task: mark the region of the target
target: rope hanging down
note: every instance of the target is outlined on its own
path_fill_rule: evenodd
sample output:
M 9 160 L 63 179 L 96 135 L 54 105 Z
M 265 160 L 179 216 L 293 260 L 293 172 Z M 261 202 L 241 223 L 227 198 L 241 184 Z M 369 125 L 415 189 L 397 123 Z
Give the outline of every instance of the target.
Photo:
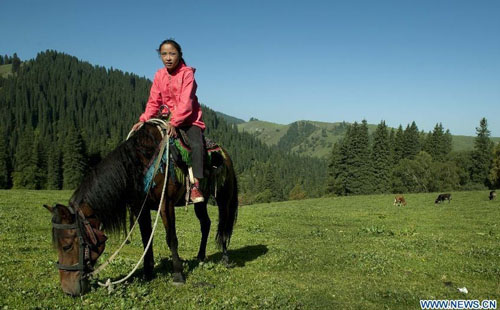
M 110 294 L 113 290 L 113 285 L 119 284 L 130 278 L 142 262 L 150 246 L 156 229 L 160 212 L 164 199 L 167 181 L 167 176 L 164 179 L 161 198 L 159 204 L 155 221 L 149 240 L 140 259 L 130 273 L 122 279 L 116 281 L 112 281 L 109 279 L 104 283 L 98 281 L 99 286 L 107 287 Z M 154 174 L 158 170 L 164 153 L 166 148 L 166 154 L 165 173 L 168 174 L 169 156 L 169 150 L 168 143 L 170 136 L 163 134 L 162 128 L 166 128 L 166 122 L 159 119 L 153 119 L 147 122 L 150 122 L 156 124 L 162 136 L 159 153 L 155 165 Z M 90 273 L 90 277 L 94 277 L 106 267 L 117 255 L 129 239 L 136 225 L 145 205 L 151 185 L 150 185 L 146 194 L 146 196 L 139 213 L 134 224 L 130 230 L 127 236 L 121 245 L 105 263 L 101 265 L 97 269 Z M 127 137 L 127 141 L 133 132 L 134 131 L 130 131 Z

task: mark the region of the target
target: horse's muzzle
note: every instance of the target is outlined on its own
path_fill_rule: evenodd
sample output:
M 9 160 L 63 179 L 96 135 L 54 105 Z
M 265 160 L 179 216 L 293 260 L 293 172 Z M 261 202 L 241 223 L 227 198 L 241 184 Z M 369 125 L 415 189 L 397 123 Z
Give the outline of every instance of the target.
M 61 280 L 61 287 L 64 293 L 65 293 L 74 297 L 75 296 L 80 296 L 85 294 L 89 292 L 90 290 L 90 284 L 89 280 L 85 277 L 80 276 L 81 272 L 76 272 L 78 273 L 77 277 L 70 277 L 70 279 Z

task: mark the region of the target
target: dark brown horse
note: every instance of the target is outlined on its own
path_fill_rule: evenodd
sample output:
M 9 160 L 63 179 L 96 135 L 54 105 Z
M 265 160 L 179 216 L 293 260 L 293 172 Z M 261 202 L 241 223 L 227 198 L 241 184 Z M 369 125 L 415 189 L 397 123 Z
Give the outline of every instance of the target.
M 185 283 L 185 278 L 182 272 L 182 263 L 178 253 L 178 242 L 175 225 L 175 206 L 183 204 L 186 190 L 186 182 L 184 175 L 188 168 L 178 161 L 168 169 L 162 169 L 154 178 L 150 192 L 146 197 L 144 181 L 145 174 L 158 154 L 159 145 L 162 138 L 160 131 L 155 125 L 147 123 L 129 139 L 121 144 L 88 173 L 69 201 L 69 206 L 58 204 L 52 207 L 44 206 L 52 213 L 53 233 L 53 242 L 58 252 L 58 265 L 61 285 L 64 292 L 73 295 L 80 295 L 88 291 L 89 283 L 88 278 L 98 258 L 104 250 L 106 239 L 104 231 L 125 231 L 127 209 L 138 218 L 142 240 L 145 248 L 152 231 L 151 218 L 149 210 L 158 208 L 164 181 L 167 180 L 164 203 L 161 207 L 161 216 L 166 232 L 166 241 L 172 253 L 174 283 Z M 222 250 L 222 261 L 228 262 L 227 250 L 236 220 L 238 208 L 237 186 L 235 172 L 230 158 L 226 151 L 220 148 L 210 154 L 206 167 L 211 167 L 206 173 L 205 182 L 201 184 L 204 189 L 205 201 L 214 193 L 219 212 L 219 220 L 216 238 L 216 242 Z M 201 224 L 201 241 L 197 258 L 202 261 L 206 258 L 206 248 L 211 222 L 207 212 L 207 204 L 203 202 L 194 205 L 195 213 Z M 152 279 L 154 266 L 153 249 L 150 245 L 144 260 L 144 275 L 146 279 Z M 145 210 L 139 215 L 140 210 L 145 200 Z

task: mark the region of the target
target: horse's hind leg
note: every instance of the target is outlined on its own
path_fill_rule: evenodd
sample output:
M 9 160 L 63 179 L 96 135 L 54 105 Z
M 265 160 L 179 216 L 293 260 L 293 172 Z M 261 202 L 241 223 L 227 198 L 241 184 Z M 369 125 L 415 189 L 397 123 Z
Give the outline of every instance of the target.
M 142 212 L 139 218 L 139 222 L 142 241 L 145 249 L 147 245 L 152 232 L 151 219 L 150 212 L 147 210 L 143 210 L 147 212 Z M 153 242 L 151 242 L 150 246 L 145 256 L 144 261 L 144 275 L 147 280 L 153 279 L 154 258 L 153 253 Z
M 175 220 L 175 207 L 173 201 L 166 204 L 166 208 L 162 207 L 161 212 L 162 220 L 166 230 L 166 240 L 172 254 L 173 270 L 173 280 L 174 284 L 181 284 L 185 283 L 185 278 L 182 272 L 183 268 L 182 266 L 182 262 L 178 254 L 178 241 L 176 233 Z
M 206 257 L 206 249 L 207 241 L 210 229 L 211 223 L 207 210 L 206 201 L 201 203 L 196 203 L 194 207 L 196 215 L 200 222 L 201 232 L 202 233 L 199 251 L 197 257 L 198 261 L 204 261 Z

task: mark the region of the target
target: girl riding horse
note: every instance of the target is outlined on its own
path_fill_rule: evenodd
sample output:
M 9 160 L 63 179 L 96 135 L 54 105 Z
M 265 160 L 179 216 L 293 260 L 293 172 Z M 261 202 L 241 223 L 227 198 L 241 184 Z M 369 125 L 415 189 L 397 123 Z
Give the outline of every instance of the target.
M 202 111 L 196 95 L 197 84 L 194 78 L 195 69 L 186 65 L 182 55 L 182 50 L 180 45 L 172 39 L 162 41 L 157 51 L 164 65 L 165 66 L 156 72 L 145 111 L 139 118 L 140 121 L 131 128 L 135 130 L 141 127 L 143 123 L 155 116 L 160 112 L 163 114 L 170 114 L 167 133 L 172 136 L 177 136 L 177 130 L 182 131 L 188 138 L 188 142 L 191 149 L 192 167 L 194 178 L 194 183 L 191 187 L 190 198 L 192 202 L 196 203 L 205 201 L 200 189 L 199 181 L 204 177 L 204 153 L 203 133 L 205 125 L 202 119 Z M 162 106 L 166 106 L 168 111 L 160 111 Z

